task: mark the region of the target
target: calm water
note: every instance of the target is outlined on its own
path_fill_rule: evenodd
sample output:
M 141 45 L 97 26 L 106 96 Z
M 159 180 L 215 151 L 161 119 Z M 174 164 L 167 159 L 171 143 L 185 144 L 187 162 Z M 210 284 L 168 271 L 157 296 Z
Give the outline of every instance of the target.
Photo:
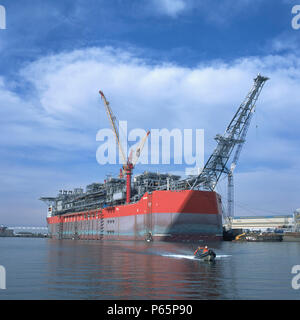
M 217 254 L 217 261 L 213 264 L 192 260 L 192 250 L 195 246 L 188 244 L 180 244 L 157 242 L 150 243 L 140 242 L 108 242 L 18 238 L 0 238 L 0 264 L 6 268 L 7 277 L 6 290 L 0 290 L 0 299 L 300 299 L 300 290 L 293 289 L 291 285 L 292 276 L 291 271 L 293 265 L 300 264 L 300 243 L 236 243 L 224 242 L 217 244 L 211 244 Z

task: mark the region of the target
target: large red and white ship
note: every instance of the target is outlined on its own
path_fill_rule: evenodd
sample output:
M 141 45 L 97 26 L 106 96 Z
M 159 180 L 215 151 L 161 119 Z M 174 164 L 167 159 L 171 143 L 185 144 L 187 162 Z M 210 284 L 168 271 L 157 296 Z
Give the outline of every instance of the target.
M 258 75 L 254 80 L 254 85 L 238 109 L 223 135 L 217 135 L 216 139 L 218 143 L 213 153 L 209 158 L 200 174 L 183 179 L 176 175 L 147 172 L 135 176 L 132 180 L 132 171 L 149 134 L 142 140 L 135 153 L 126 158 L 121 146 L 117 127 L 113 113 L 103 93 L 100 91 L 111 124 L 124 161 L 123 168 L 118 178 L 110 178 L 101 183 L 93 183 L 87 186 L 85 190 L 78 188 L 71 191 L 61 190 L 57 197 L 42 197 L 41 200 L 48 203 L 48 210 L 47 221 L 50 234 L 53 238 L 64 239 L 86 239 L 103 240 L 107 239 L 124 240 L 158 240 L 181 241 L 220 240 L 223 235 L 222 209 L 221 198 L 214 190 L 221 175 L 226 174 L 231 178 L 253 114 L 256 102 L 264 84 L 269 79 Z M 233 154 L 233 159 L 228 169 L 228 163 Z M 230 220 L 230 210 L 226 218 Z
M 213 192 L 192 190 L 170 191 L 154 191 L 151 193 L 146 192 L 138 202 L 134 203 L 113 206 L 109 206 L 76 212 L 69 212 L 64 214 L 51 216 L 50 213 L 47 221 L 51 235 L 56 238 L 75 239 L 89 239 L 100 240 L 105 239 L 128 240 L 139 240 L 154 239 L 175 241 L 188 240 L 194 241 L 201 240 L 218 240 L 222 238 L 222 219 L 221 198 L 217 193 Z

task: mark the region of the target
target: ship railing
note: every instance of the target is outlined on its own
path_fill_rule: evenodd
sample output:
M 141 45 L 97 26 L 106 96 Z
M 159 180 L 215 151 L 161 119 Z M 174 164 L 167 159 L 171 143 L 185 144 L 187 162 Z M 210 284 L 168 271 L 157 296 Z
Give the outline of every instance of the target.
M 71 208 L 60 210 L 55 212 L 59 215 L 70 212 L 77 212 L 81 210 L 88 209 L 90 210 L 92 207 L 96 207 L 100 206 L 100 205 L 105 203 L 105 201 L 103 200 L 99 201 L 98 201 L 87 203 L 87 202 L 81 205 L 76 205 Z

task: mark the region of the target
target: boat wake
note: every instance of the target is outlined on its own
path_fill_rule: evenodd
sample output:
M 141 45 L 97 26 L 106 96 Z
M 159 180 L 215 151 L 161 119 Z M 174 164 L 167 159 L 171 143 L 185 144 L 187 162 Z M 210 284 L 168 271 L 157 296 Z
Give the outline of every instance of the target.
M 168 257 L 182 259 L 189 259 L 194 260 L 194 255 L 188 255 L 172 254 L 163 254 L 163 256 Z
M 230 257 L 233 255 L 216 255 L 216 259 L 220 258 L 219 259 Z
M 194 255 L 190 255 L 174 254 L 163 254 L 163 256 L 168 257 L 180 259 L 182 259 L 197 260 L 194 257 Z M 227 258 L 232 256 L 230 255 L 216 255 L 216 260 L 221 260 L 223 258 Z

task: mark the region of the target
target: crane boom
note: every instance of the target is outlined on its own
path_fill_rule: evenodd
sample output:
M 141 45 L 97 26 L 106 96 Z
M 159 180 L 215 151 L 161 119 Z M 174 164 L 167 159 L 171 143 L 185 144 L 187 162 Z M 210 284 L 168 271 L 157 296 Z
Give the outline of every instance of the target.
M 99 92 L 104 102 L 104 105 L 109 119 L 113 130 L 115 134 L 116 140 L 122 157 L 123 165 L 125 165 L 127 164 L 127 160 L 123 149 L 120 140 L 118 127 L 116 123 L 116 118 L 113 113 L 109 105 L 109 102 L 107 101 L 105 96 L 103 92 L 100 90 Z
M 139 158 L 144 146 L 147 139 L 150 133 L 150 131 L 148 131 L 146 135 L 144 137 L 140 142 L 136 149 L 136 150 L 133 156 L 132 163 L 133 167 L 135 166 Z
M 226 166 L 234 148 L 242 143 L 243 143 L 254 108 L 256 102 L 265 83 L 269 78 L 259 75 L 254 80 L 254 84 L 252 88 L 241 105 L 240 106 L 228 126 L 223 136 L 218 134 L 215 139 L 218 143 L 214 151 L 206 163 L 201 173 L 195 178 L 189 181 L 192 189 L 203 187 L 205 189 L 210 190 L 214 190 L 222 173 L 227 172 Z
M 249 116 L 246 121 L 245 125 L 241 134 L 241 141 L 242 142 L 238 143 L 233 159 L 233 160 L 230 167 L 230 171 L 233 173 L 240 155 L 242 148 L 245 142 L 245 138 L 248 131 L 249 126 L 252 118 L 255 107 L 255 105 L 253 105 L 251 112 L 249 115 Z

